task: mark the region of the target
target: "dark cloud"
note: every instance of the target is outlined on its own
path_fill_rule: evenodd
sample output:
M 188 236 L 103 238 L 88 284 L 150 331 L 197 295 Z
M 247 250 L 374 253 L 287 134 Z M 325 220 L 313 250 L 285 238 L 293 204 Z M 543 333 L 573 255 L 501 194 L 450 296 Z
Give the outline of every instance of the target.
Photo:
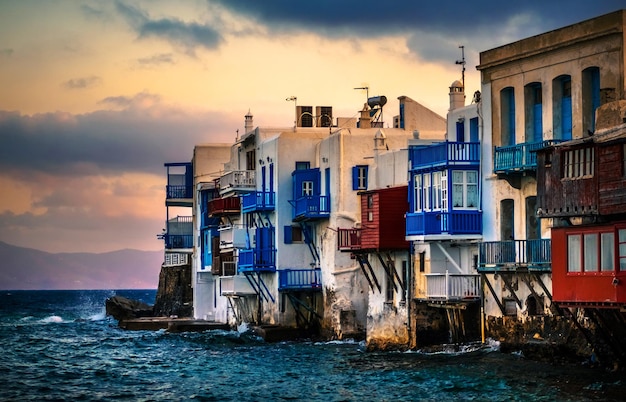
M 291 0 L 209 0 L 214 4 L 219 4 L 230 11 L 254 20 L 275 32 L 314 32 L 332 38 L 374 38 L 392 35 L 407 36 L 410 49 L 418 57 L 431 61 L 454 60 L 460 56 L 458 45 L 462 44 L 476 53 L 514 41 L 624 8 L 624 0 L 572 0 L 565 3 L 540 0 L 529 0 L 521 2 L 478 0 L 470 2 L 459 2 L 455 0 L 442 0 L 433 2 L 411 1 L 397 1 L 385 2 L 366 0 L 320 0 L 312 2 L 299 2 Z
M 9 57 L 14 53 L 14 50 L 10 48 L 6 48 L 4 49 L 0 49 L 0 56 L 8 58 Z
M 186 22 L 174 17 L 155 19 L 151 19 L 147 12 L 119 1 L 116 4 L 117 11 L 126 19 L 129 24 L 137 33 L 140 39 L 151 38 L 157 38 L 166 40 L 176 48 L 178 48 L 190 55 L 195 55 L 195 49 L 199 47 L 207 49 L 215 49 L 221 44 L 223 40 L 222 36 L 218 30 L 208 24 L 203 24 L 195 22 Z
M 88 77 L 76 78 L 68 80 L 61 85 L 67 89 L 82 89 L 95 86 L 101 83 L 101 78 L 96 76 L 90 76 Z
M 190 161 L 194 144 L 210 142 L 226 142 L 231 140 L 232 131 L 241 125 L 240 117 L 231 117 L 220 112 L 205 111 L 192 113 L 160 103 L 158 95 L 140 94 L 134 97 L 108 97 L 106 103 L 121 106 L 122 110 L 103 110 L 81 115 L 74 115 L 60 112 L 25 115 L 15 112 L 0 111 L 0 171 L 27 177 L 34 172 L 43 172 L 65 176 L 82 175 L 117 172 L 141 172 L 162 174 L 163 162 Z M 225 127 L 232 128 L 228 135 L 210 134 L 223 132 Z
M 172 53 L 163 53 L 157 54 L 149 57 L 141 58 L 137 60 L 138 64 L 143 67 L 147 67 L 156 66 L 167 64 L 171 65 L 176 64 Z

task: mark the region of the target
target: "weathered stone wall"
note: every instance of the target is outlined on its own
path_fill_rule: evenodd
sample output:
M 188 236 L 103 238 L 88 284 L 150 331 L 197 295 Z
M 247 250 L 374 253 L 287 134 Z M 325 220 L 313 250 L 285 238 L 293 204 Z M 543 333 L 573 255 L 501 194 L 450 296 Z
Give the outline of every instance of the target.
M 159 283 L 154 308 L 154 316 L 164 316 L 193 317 L 193 291 L 191 285 L 191 264 L 185 265 L 162 267 L 159 276 Z

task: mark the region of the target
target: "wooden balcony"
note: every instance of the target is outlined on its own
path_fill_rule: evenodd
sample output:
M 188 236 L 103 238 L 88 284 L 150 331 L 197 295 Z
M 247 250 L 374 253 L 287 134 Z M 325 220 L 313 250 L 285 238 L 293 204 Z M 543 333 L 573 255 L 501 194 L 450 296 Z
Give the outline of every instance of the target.
M 275 261 L 276 259 L 276 248 L 268 248 L 260 249 L 254 248 L 252 249 L 243 249 L 239 251 L 238 260 L 238 272 L 271 272 L 276 271 Z
M 218 216 L 235 214 L 239 214 L 241 210 L 240 201 L 240 197 L 225 197 L 223 198 L 216 198 L 208 202 L 208 212 L 209 216 Z
M 273 211 L 275 208 L 275 192 L 264 192 L 254 191 L 242 195 L 241 200 L 241 210 L 245 213 L 265 211 Z
M 289 269 L 279 270 L 279 291 L 301 291 L 305 290 L 314 291 L 321 291 L 322 287 L 321 280 L 321 271 L 318 267 L 317 269 Z
M 444 300 L 448 301 L 471 300 L 479 300 L 481 295 L 480 279 L 480 275 L 474 274 L 450 274 L 447 272 L 442 274 L 441 273 L 425 274 L 426 280 L 426 298 L 432 300 Z
M 522 270 L 527 270 L 547 272 L 551 271 L 551 239 L 537 239 L 535 240 L 516 240 L 504 241 L 484 242 L 479 244 L 479 262 L 478 271 L 483 272 L 511 271 Z
M 345 229 L 339 228 L 337 232 L 338 234 L 338 250 L 343 251 L 352 251 L 361 249 L 361 240 L 362 228 L 353 228 Z
M 427 146 L 410 146 L 409 151 L 410 169 L 414 170 L 424 168 L 428 168 L 452 165 L 470 166 L 479 164 L 480 160 L 480 142 L 449 142 L 447 141 Z
M 537 170 L 537 163 L 536 150 L 562 142 L 562 140 L 544 140 L 546 141 L 524 143 L 508 146 L 496 147 L 494 153 L 494 173 L 501 174 L 522 173 Z
M 326 196 L 305 196 L 289 202 L 293 205 L 293 220 L 298 221 L 314 219 L 324 219 L 330 217 L 330 197 Z
M 406 236 L 416 236 L 439 235 L 480 235 L 482 232 L 482 212 L 477 210 L 464 210 L 462 211 L 443 212 L 441 211 L 431 211 L 408 213 L 406 215 Z
M 220 195 L 223 195 L 234 192 L 246 192 L 255 190 L 256 185 L 255 170 L 240 170 L 229 172 L 220 177 L 219 181 L 220 191 Z

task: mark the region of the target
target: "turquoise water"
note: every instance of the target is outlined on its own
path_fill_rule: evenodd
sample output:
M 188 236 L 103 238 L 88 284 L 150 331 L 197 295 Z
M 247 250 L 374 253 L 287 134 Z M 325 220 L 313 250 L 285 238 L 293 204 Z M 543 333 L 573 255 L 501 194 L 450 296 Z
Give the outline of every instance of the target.
M 500 353 L 495 346 L 455 353 L 366 353 L 362 344 L 355 342 L 304 342 L 266 343 L 245 330 L 171 334 L 163 331 L 125 331 L 118 329 L 114 320 L 104 315 L 104 303 L 107 297 L 118 294 L 153 304 L 155 290 L 138 291 L 0 291 L 0 340 L 3 350 L 0 366 L 0 400 L 66 400 L 81 401 L 104 400 L 154 401 L 171 400 L 248 401 L 285 400 L 308 401 L 568 401 L 623 400 L 626 393 L 624 373 L 611 373 L 581 365 L 558 366 L 525 360 L 521 355 Z

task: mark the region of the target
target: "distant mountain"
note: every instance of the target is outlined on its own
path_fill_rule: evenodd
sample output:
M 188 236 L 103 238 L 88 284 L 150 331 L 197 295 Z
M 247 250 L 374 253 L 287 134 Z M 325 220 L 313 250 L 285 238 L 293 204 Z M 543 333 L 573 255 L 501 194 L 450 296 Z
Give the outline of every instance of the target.
M 49 253 L 34 249 L 18 247 L 0 241 L 0 289 L 5 290 L 100 289 L 157 289 L 161 264 L 163 260 L 163 251 L 142 251 L 128 249 L 104 253 Z

